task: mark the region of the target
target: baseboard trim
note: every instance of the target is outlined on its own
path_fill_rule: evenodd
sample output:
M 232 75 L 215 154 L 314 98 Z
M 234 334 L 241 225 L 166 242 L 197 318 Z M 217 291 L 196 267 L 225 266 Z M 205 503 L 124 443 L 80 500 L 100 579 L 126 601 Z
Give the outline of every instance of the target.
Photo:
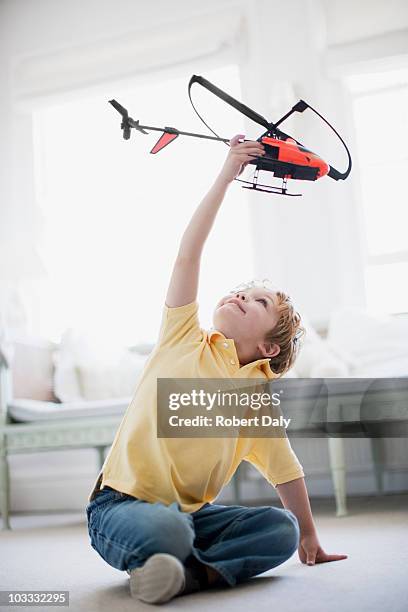
M 11 512 L 85 511 L 88 497 L 97 477 L 97 473 L 88 473 L 62 474 L 58 476 L 54 474 L 43 475 L 39 478 L 16 477 L 12 482 L 11 491 Z M 378 493 L 372 470 L 363 470 L 359 469 L 346 473 L 347 495 L 370 495 Z M 241 498 L 251 502 L 267 498 L 278 499 L 277 491 L 262 477 L 258 479 L 252 478 L 241 482 Z M 333 484 L 330 473 L 322 473 L 319 469 L 319 473 L 307 473 L 305 479 L 310 497 L 319 497 L 334 498 Z M 405 468 L 394 468 L 384 470 L 384 487 L 383 494 L 408 492 L 408 472 Z M 217 499 L 219 501 L 234 501 L 234 492 L 233 483 L 226 486 Z

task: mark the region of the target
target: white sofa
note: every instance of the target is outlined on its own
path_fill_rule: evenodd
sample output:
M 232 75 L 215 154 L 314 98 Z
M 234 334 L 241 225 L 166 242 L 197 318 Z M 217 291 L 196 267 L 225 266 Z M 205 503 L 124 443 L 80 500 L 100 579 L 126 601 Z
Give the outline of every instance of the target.
M 0 509 L 3 519 L 3 529 L 10 529 L 9 515 L 10 481 L 8 458 L 10 454 L 93 447 L 98 451 L 100 469 L 103 465 L 105 448 L 111 445 L 123 415 L 131 400 L 151 347 L 141 345 L 127 349 L 122 349 L 104 356 L 97 345 L 92 348 L 80 337 L 74 342 L 69 329 L 60 345 L 42 339 L 22 337 L 0 344 Z
M 59 345 L 43 340 L 21 339 L 0 345 L 0 508 L 3 519 L 3 528 L 10 528 L 9 513 L 10 482 L 7 458 L 8 454 L 61 449 L 95 447 L 99 454 L 99 468 L 103 465 L 105 448 L 111 445 L 119 423 L 132 397 L 135 386 L 153 345 L 104 350 L 103 344 L 94 344 L 72 330 L 67 330 Z M 379 376 L 408 375 L 408 349 L 405 341 L 408 337 L 408 320 L 391 317 L 376 318 L 357 311 L 337 311 L 331 315 L 327 338 L 322 339 L 307 319 L 303 319 L 308 332 L 295 366 L 285 377 L 324 378 Z M 338 438 L 328 438 L 338 517 L 346 513 L 345 461 L 342 440 Z M 235 483 L 236 500 L 239 500 L 239 471 Z
M 308 339 L 290 375 L 295 377 L 328 378 L 357 378 L 361 379 L 404 378 L 408 379 L 408 313 L 404 315 L 369 314 L 362 310 L 344 308 L 333 311 L 330 316 L 327 333 L 323 343 L 311 326 L 307 324 Z M 336 500 L 337 516 L 346 515 L 346 466 L 343 439 L 331 436 L 328 440 L 332 474 Z M 383 480 L 384 444 L 382 438 L 372 436 L 370 441 L 377 491 L 383 492 Z M 359 396 L 357 392 L 355 397 L 351 394 L 348 400 L 352 406 Z M 389 405 L 390 394 L 386 392 L 384 396 Z M 406 414 L 406 403 L 401 410 Z M 404 391 L 402 395 L 402 403 L 406 396 Z

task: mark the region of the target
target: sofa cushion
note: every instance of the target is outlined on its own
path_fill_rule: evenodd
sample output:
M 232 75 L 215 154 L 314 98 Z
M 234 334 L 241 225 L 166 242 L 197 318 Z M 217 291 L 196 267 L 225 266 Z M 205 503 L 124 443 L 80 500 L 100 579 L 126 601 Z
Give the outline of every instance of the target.
M 8 348 L 9 364 L 12 374 L 12 391 L 13 397 L 20 398 L 27 398 L 44 401 L 58 402 L 53 389 L 53 375 L 54 371 L 53 356 L 56 345 L 49 341 L 36 338 L 25 337 L 18 340 L 14 340 Z
M 344 377 L 348 375 L 349 371 L 348 356 L 347 351 L 336 351 L 326 339 L 322 339 L 313 326 L 307 316 L 303 315 L 302 318 L 304 327 L 306 331 L 297 358 L 293 367 L 289 372 L 292 377 L 310 378 L 339 377 Z
M 59 348 L 55 356 L 55 368 L 54 383 L 55 393 L 62 402 L 76 402 L 84 400 L 95 400 L 125 397 L 133 395 L 145 364 L 148 358 L 148 354 L 141 355 L 130 351 L 129 349 L 111 341 L 108 343 L 103 335 L 71 328 L 66 330 L 62 336 Z
M 9 414 L 15 421 L 34 422 L 57 420 L 69 418 L 92 417 L 123 415 L 132 400 L 131 396 L 108 400 L 88 401 L 82 401 L 67 403 L 59 403 L 26 399 L 13 399 L 9 405 Z
M 353 360 L 353 366 L 350 374 L 355 377 L 379 377 L 408 376 L 408 317 L 401 317 L 384 314 L 380 315 L 370 314 L 362 310 L 342 309 L 333 312 L 330 318 L 328 337 L 330 344 L 337 350 L 349 353 Z
M 147 360 L 146 356 L 136 355 L 127 350 L 123 350 L 122 354 L 117 360 L 110 363 L 103 364 L 96 361 L 80 361 L 76 367 L 82 398 L 89 400 L 95 400 L 113 398 L 127 396 L 133 396 L 139 379 Z
M 76 366 L 81 356 L 86 350 L 86 344 L 85 340 L 81 334 L 70 328 L 65 331 L 62 335 L 58 349 L 55 354 L 54 359 L 55 364 L 54 379 L 54 392 L 57 398 L 62 402 L 75 402 L 82 401 L 81 389 L 76 370 Z

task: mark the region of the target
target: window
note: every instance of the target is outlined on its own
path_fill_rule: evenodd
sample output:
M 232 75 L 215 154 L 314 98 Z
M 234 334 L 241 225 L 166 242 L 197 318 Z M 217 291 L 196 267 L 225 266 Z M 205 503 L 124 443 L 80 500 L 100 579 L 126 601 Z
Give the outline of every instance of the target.
M 408 291 L 407 287 L 408 269 L 408 240 L 407 236 L 408 218 L 407 196 L 408 184 L 408 70 L 379 74 L 361 75 L 350 78 L 349 83 L 354 94 L 354 110 L 363 212 L 365 223 L 366 265 L 366 293 L 368 310 L 392 313 L 408 312 Z
M 145 125 L 173 126 L 186 131 L 210 133 L 196 116 L 188 100 L 187 85 L 192 71 L 173 79 L 150 81 L 136 89 L 110 90 L 105 94 L 42 109 L 34 114 L 35 162 L 37 199 L 44 217 L 44 230 L 40 251 L 48 274 L 47 280 L 37 285 L 35 326 L 37 332 L 57 342 L 62 332 L 69 327 L 91 331 L 128 345 L 156 340 L 168 284 L 182 234 L 193 213 L 221 167 L 228 150 L 224 144 L 181 136 L 156 156 L 148 154 L 161 133 L 155 131 L 146 136 L 133 130 L 129 141 L 123 140 L 120 128 L 121 117 L 107 101 L 113 97 L 129 110 L 130 115 Z M 202 326 L 209 328 L 212 323 L 212 311 L 220 297 L 239 282 L 252 276 L 253 268 L 247 205 L 240 186 L 233 184 L 221 209 L 204 249 L 198 299 Z M 243 130 L 242 116 L 207 92 L 196 86 L 193 98 L 201 114 L 221 136 L 229 138 Z M 239 72 L 236 65 L 226 65 L 202 72 L 208 79 L 240 100 Z

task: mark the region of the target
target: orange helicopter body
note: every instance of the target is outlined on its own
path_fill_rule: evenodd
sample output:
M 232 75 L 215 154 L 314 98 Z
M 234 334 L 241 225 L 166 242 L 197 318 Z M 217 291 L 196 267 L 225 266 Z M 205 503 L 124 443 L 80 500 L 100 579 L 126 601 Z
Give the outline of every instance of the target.
M 321 158 L 316 154 L 306 148 L 301 146 L 293 139 L 289 138 L 285 140 L 276 139 L 268 136 L 264 136 L 259 140 L 268 147 L 266 151 L 268 156 L 272 156 L 279 161 L 306 167 L 317 169 L 316 178 L 320 178 L 328 174 L 329 170 L 329 165 Z M 293 178 L 289 172 L 284 178 Z

